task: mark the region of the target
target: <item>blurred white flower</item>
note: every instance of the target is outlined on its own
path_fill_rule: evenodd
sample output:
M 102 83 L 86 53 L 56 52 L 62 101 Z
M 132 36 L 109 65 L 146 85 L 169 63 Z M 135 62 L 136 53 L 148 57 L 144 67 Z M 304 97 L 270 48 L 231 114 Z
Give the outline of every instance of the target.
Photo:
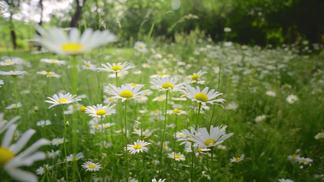
M 62 54 L 67 55 L 84 53 L 100 46 L 116 41 L 116 36 L 107 30 L 103 31 L 94 31 L 91 29 L 86 29 L 81 36 L 80 30 L 73 28 L 68 33 L 61 28 L 56 28 L 44 29 L 40 27 L 37 27 L 37 31 L 41 34 L 35 37 L 34 41 L 50 51 L 58 54 Z

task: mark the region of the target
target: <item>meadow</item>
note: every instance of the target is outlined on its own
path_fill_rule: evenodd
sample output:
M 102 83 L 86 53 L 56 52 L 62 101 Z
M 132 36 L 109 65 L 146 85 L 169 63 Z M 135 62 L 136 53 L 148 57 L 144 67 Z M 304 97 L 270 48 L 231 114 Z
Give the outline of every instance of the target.
M 113 44 L 81 54 L 55 54 L 39 51 L 1 51 L 0 94 L 0 135 L 2 143 L 0 149 L 1 181 L 19 180 L 38 181 L 33 174 L 41 181 L 219 181 L 324 181 L 324 101 L 324 53 L 321 48 L 315 53 L 302 54 L 296 47 L 282 46 L 277 48 L 241 45 L 230 42 L 215 43 L 205 38 L 179 35 L 175 42 L 152 41 L 138 42 L 133 45 L 118 47 Z M 77 49 L 77 45 L 68 45 L 67 50 Z M 28 148 L 18 155 L 18 148 Z M 10 142 L 18 142 L 9 147 Z

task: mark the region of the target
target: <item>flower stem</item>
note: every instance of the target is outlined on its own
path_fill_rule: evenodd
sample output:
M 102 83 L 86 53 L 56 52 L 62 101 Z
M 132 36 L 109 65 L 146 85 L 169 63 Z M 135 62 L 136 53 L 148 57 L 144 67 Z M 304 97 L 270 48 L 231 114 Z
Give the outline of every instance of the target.
M 215 111 L 215 107 L 213 104 L 212 109 L 212 113 L 209 123 L 209 128 L 211 128 L 212 123 L 214 116 Z
M 127 146 L 128 142 L 127 135 L 127 100 L 125 100 L 124 105 L 124 128 L 125 142 L 124 146 L 125 154 L 126 170 L 126 181 L 128 182 L 129 178 L 129 168 L 128 157 Z
M 76 56 L 72 56 L 71 75 L 71 79 L 72 93 L 76 95 L 77 95 L 78 77 L 78 71 L 77 64 L 78 64 Z M 75 117 L 75 113 L 73 113 L 72 116 L 71 120 L 72 126 L 71 124 L 72 134 L 72 150 L 74 154 L 76 154 L 78 149 L 77 148 L 78 139 L 77 136 L 77 120 Z M 72 169 L 73 171 L 72 176 L 74 182 L 75 178 L 76 173 L 78 173 L 78 167 L 76 161 L 73 161 L 72 164 Z
M 161 143 L 160 152 L 160 170 L 163 169 L 163 150 L 165 138 L 165 134 L 167 119 L 167 112 L 168 102 L 169 90 L 166 91 L 165 100 L 164 116 L 164 119 L 162 131 Z
M 195 153 L 193 145 L 193 143 L 191 143 L 192 156 L 191 157 L 191 166 L 190 181 L 192 182 L 193 181 L 194 171 L 194 161 Z
M 195 125 L 199 125 L 198 124 L 200 117 L 201 109 L 202 105 L 199 101 L 198 106 L 198 108 L 196 121 Z
M 67 149 L 66 144 L 67 130 L 65 120 L 64 109 L 62 106 L 61 109 L 62 107 L 61 111 L 63 119 L 63 124 L 64 128 L 63 135 L 63 142 L 64 152 L 64 156 L 67 156 Z M 68 163 L 66 160 L 65 175 L 67 182 L 68 180 Z
M 115 72 L 115 84 L 117 88 L 118 86 L 118 74 L 119 73 Z
M 176 139 L 176 134 L 178 126 L 177 125 L 178 116 L 176 114 L 175 116 L 175 123 L 174 136 L 173 145 L 173 149 L 175 149 Z

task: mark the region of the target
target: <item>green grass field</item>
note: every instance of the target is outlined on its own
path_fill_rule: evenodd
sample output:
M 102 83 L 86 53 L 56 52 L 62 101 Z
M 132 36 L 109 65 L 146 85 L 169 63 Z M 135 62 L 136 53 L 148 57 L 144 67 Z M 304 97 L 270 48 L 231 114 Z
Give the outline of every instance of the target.
M 270 49 L 222 43 L 217 44 L 206 41 L 190 41 L 185 39 L 171 44 L 156 42 L 147 44 L 147 53 L 140 52 L 133 48 L 101 48 L 86 54 L 75 56 L 59 56 L 48 53 L 34 53 L 25 51 L 1 52 L 0 57 L 9 56 L 22 58 L 23 62 L 0 67 L 1 71 L 20 70 L 27 72 L 22 76 L 0 76 L 4 83 L 0 89 L 0 111 L 4 113 L 4 119 L 9 120 L 16 116 L 20 116 L 16 138 L 25 131 L 31 128 L 37 130 L 29 144 L 43 137 L 53 142 L 39 149 L 47 153 L 47 158 L 23 169 L 38 174 L 39 181 L 148 181 L 162 179 L 169 181 L 275 181 L 287 179 L 295 181 L 324 181 L 324 175 L 324 60 L 324 52 L 305 55 L 295 54 L 294 49 L 284 48 Z M 203 88 L 208 87 L 224 94 L 219 97 L 226 99 L 222 105 L 210 104 L 202 105 L 189 99 L 180 91 L 160 91 L 152 88 L 150 81 L 155 76 L 174 76 L 182 83 L 186 83 Z M 186 148 L 174 135 L 184 129 L 208 128 L 212 126 L 227 126 L 226 133 L 234 133 L 227 140 L 202 152 L 192 146 Z M 124 102 L 110 98 L 103 90 L 109 84 L 120 86 L 127 83 L 143 84 L 145 89 L 151 90 L 138 100 L 131 99 Z M 100 69 L 102 63 L 128 62 L 134 65 L 126 74 L 116 79 L 114 74 L 91 69 L 84 61 L 88 61 Z M 85 96 L 78 104 L 60 105 L 49 109 L 50 104 L 45 102 L 47 98 L 63 91 Z M 96 123 L 84 110 L 84 106 L 113 103 L 116 113 L 100 119 Z M 133 154 L 125 150 L 126 144 L 133 144 L 138 139 L 149 143 L 146 151 Z M 44 58 L 66 60 L 64 65 L 49 64 L 39 61 Z M 101 168 L 92 172 L 83 166 L 87 161 L 91 161 Z M 10 177 L 4 170 L 0 170 L 1 181 L 11 181 Z M 184 154 L 180 158 L 185 159 L 178 161 L 171 157 L 173 152 Z M 71 160 L 70 154 L 83 153 L 82 158 Z M 41 76 L 40 71 L 52 71 L 59 75 L 59 78 L 53 77 L 53 73 L 45 73 Z M 198 78 L 192 75 L 199 71 L 206 72 Z M 128 134 L 125 138 L 125 123 Z M 50 122 L 38 122 L 42 120 L 49 120 Z M 2 64 L 7 60 L 3 57 Z M 71 65 L 74 60 L 77 65 Z

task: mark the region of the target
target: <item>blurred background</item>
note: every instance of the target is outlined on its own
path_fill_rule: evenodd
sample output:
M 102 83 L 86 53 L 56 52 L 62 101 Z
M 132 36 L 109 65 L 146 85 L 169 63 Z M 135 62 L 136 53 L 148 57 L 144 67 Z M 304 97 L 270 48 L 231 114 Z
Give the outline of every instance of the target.
M 318 0 L 0 0 L 0 33 L 1 37 L 0 44 L 0 50 L 17 49 L 29 49 L 31 40 L 35 34 L 35 25 L 45 26 L 71 27 L 101 29 L 108 29 L 118 35 L 120 44 L 132 44 L 137 40 L 154 40 L 161 39 L 172 42 L 176 40 L 181 35 L 189 34 L 198 37 L 206 37 L 214 41 L 229 41 L 252 45 L 269 46 L 280 46 L 284 44 L 299 46 L 307 45 L 311 50 L 324 43 L 324 0 Z

